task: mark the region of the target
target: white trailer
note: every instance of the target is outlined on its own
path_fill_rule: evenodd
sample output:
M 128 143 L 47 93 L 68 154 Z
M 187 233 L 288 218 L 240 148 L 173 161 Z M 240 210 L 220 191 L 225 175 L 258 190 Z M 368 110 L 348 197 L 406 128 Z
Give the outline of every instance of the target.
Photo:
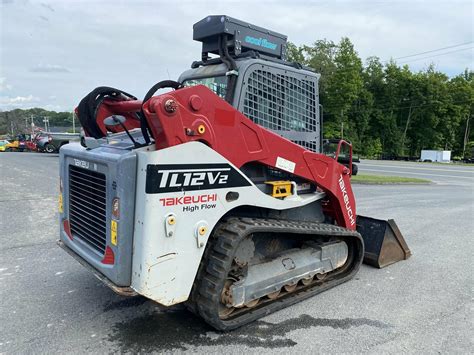
M 449 163 L 451 160 L 451 151 L 435 150 L 422 150 L 420 160 L 423 161 L 441 162 L 445 163 Z

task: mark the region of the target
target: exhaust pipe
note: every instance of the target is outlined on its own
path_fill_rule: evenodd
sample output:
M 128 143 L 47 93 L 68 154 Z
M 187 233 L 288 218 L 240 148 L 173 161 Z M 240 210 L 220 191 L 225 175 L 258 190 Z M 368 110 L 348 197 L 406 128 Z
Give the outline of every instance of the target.
M 358 215 L 356 220 L 357 230 L 361 235 L 364 241 L 365 248 L 364 259 L 364 263 L 379 268 L 385 267 L 399 261 L 408 259 L 411 255 L 411 251 L 408 247 L 406 242 L 394 220 L 390 219 L 387 221 Z

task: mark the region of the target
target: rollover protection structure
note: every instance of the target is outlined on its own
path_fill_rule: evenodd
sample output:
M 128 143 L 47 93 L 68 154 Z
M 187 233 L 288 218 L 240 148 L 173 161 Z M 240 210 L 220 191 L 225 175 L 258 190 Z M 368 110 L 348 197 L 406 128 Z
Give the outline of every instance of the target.
M 230 330 L 353 278 L 364 258 L 364 244 L 371 246 L 367 260 L 380 267 L 408 257 L 410 253 L 395 224 L 358 216 L 350 182 L 351 168 L 337 162 L 341 149 L 346 149 L 348 156 L 352 157 L 352 146 L 345 141 L 340 142 L 334 159 L 322 154 L 322 120 L 319 109 L 318 86 L 319 75 L 302 65 L 285 61 L 286 36 L 225 16 L 210 16 L 194 24 L 194 38 L 203 44 L 202 57 L 176 81 L 164 80 L 153 86 L 142 101 L 115 88 L 98 87 L 81 101 L 76 111 L 86 134 L 84 145 L 69 144 L 61 148 L 60 245 L 119 294 L 131 296 L 139 294 L 168 307 L 185 301 L 189 308 L 217 329 Z M 169 91 L 153 97 L 157 90 L 165 88 Z

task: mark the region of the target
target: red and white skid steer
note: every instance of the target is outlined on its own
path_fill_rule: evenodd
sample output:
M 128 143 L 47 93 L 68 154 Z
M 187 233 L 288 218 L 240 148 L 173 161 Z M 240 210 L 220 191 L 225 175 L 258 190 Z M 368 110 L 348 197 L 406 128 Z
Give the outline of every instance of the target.
M 318 88 L 319 75 L 302 65 L 285 61 L 286 36 L 225 16 L 210 16 L 194 24 L 194 39 L 203 43 L 202 58 L 175 81 L 163 81 L 154 86 L 142 101 L 118 89 L 98 87 L 81 101 L 76 111 L 86 135 L 82 144 L 68 144 L 60 149 L 60 245 L 114 290 L 123 295 L 141 295 L 168 307 L 185 301 L 189 308 L 218 330 L 230 330 L 335 286 L 352 278 L 363 261 L 381 267 L 409 257 L 410 251 L 394 222 L 377 220 L 358 215 L 350 181 L 352 169 L 336 162 L 341 150 L 345 149 L 348 157 L 352 156 L 352 146 L 341 140 L 334 158 L 322 154 L 322 120 L 319 109 Z M 159 89 L 169 90 L 153 97 Z

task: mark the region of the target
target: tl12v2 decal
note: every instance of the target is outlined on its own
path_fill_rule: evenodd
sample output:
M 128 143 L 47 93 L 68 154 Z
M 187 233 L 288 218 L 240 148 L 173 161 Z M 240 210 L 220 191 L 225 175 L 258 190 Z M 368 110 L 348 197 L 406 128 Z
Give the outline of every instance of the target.
M 230 165 L 225 163 L 217 164 L 189 164 L 159 165 L 151 164 L 147 165 L 146 180 L 146 193 L 150 194 L 170 192 L 188 191 L 250 186 L 250 182 L 238 171 Z

